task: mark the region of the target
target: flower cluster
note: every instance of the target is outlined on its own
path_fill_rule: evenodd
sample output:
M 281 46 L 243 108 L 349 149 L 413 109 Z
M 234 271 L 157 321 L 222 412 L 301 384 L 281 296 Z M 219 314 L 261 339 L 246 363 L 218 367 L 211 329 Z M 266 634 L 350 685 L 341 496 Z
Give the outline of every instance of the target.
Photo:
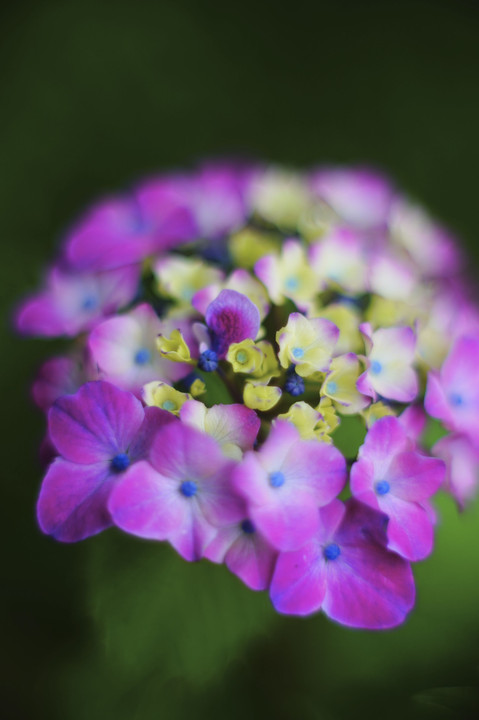
M 46 469 L 37 507 L 40 529 L 63 542 L 76 542 L 112 526 L 147 539 L 169 542 L 184 559 L 223 563 L 253 590 L 268 590 L 275 609 L 284 614 L 305 615 L 321 610 L 333 620 L 352 627 L 380 629 L 399 625 L 413 606 L 415 591 L 411 563 L 424 559 L 433 551 L 435 514 L 431 499 L 441 487 L 463 507 L 477 491 L 479 424 L 479 312 L 468 294 L 462 256 L 453 237 L 378 173 L 365 169 L 322 168 L 303 174 L 279 168 L 216 163 L 192 173 L 152 177 L 122 196 L 106 198 L 88 211 L 66 232 L 59 256 L 38 293 L 24 300 L 16 314 L 17 330 L 28 335 L 75 338 L 64 354 L 44 363 L 33 386 L 34 401 L 48 415 L 48 433 L 43 446 Z M 342 425 L 353 422 L 361 429 L 363 442 L 345 457 L 337 441 Z M 425 442 L 431 422 L 442 429 L 442 438 L 431 447 Z

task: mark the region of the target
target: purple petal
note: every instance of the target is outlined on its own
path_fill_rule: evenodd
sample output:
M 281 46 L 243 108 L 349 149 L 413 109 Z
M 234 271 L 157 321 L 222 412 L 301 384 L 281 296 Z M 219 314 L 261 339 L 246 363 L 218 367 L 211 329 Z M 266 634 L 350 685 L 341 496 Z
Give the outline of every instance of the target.
M 260 325 L 260 317 L 258 308 L 243 294 L 233 290 L 222 290 L 214 301 L 207 307 L 205 319 L 213 339 L 213 348 L 221 358 L 225 357 L 229 345 L 250 338 L 254 340 L 257 336 Z
M 104 270 L 139 262 L 155 249 L 155 244 L 152 229 L 142 215 L 136 202 L 129 198 L 109 198 L 89 210 L 71 231 L 66 240 L 65 252 L 69 265 L 76 270 Z
M 400 452 L 407 450 L 411 447 L 411 442 L 400 422 L 395 417 L 387 416 L 376 421 L 368 431 L 364 443 L 361 447 L 358 454 L 358 458 L 368 458 L 374 463 L 377 475 L 385 474 L 393 456 Z
M 158 432 L 167 425 L 179 422 L 178 418 L 170 412 L 161 409 L 157 407 L 146 407 L 144 410 L 144 419 L 134 439 L 129 448 L 129 455 L 132 460 L 137 460 L 148 459 L 151 447 L 155 439 Z
M 58 458 L 51 464 L 42 484 L 37 507 L 38 522 L 43 532 L 54 536 L 57 540 L 65 542 L 75 542 L 98 533 L 112 524 L 106 503 L 115 479 L 104 464 L 80 465 Z
M 372 629 L 382 629 L 396 626 L 404 621 L 406 614 L 413 606 L 415 597 L 414 582 L 410 566 L 404 559 L 386 549 L 380 540 L 384 534 L 385 516 L 352 500 L 346 502 L 346 511 L 341 527 L 331 539 L 341 550 L 338 558 L 327 563 L 327 590 L 322 607 L 324 611 L 330 618 L 347 626 Z
M 118 527 L 125 531 L 148 539 L 165 540 L 187 525 L 190 518 L 190 508 L 187 499 L 180 494 L 177 483 L 162 476 L 146 461 L 140 461 L 127 470 L 125 474 L 120 478 L 110 497 L 108 505 L 113 521 Z
M 75 393 L 85 380 L 85 372 L 78 361 L 71 357 L 54 357 L 43 364 L 32 387 L 32 394 L 35 402 L 42 410 L 47 411 L 58 398 L 64 395 Z
M 433 523 L 428 511 L 418 503 L 412 503 L 390 495 L 380 501 L 381 508 L 389 517 L 387 533 L 388 537 L 388 547 L 410 561 L 420 561 L 429 555 L 433 548 L 434 537 L 433 532 Z
M 235 463 L 225 457 L 217 443 L 207 434 L 176 421 L 163 428 L 155 437 L 150 453 L 150 461 L 155 469 L 163 476 L 176 480 L 179 485 L 183 481 L 194 481 L 199 488 L 195 501 L 208 522 L 220 526 L 241 520 L 244 510 L 244 504 L 232 487 L 230 477 Z
M 97 273 L 68 274 L 57 268 L 53 269 L 48 276 L 46 289 L 26 299 L 17 311 L 16 320 L 17 329 L 24 334 L 52 337 L 63 335 L 73 336 L 82 331 L 90 329 L 102 318 L 130 302 L 136 293 L 140 270 L 132 265 L 107 272 Z
M 454 426 L 454 419 L 448 402 L 447 397 L 439 376 L 436 372 L 429 372 L 424 403 L 426 411 L 430 416 L 440 419 L 450 427 Z
M 446 488 L 453 496 L 461 509 L 476 495 L 479 484 L 479 452 L 466 436 L 458 435 L 452 435 L 443 438 L 436 443 L 431 451 L 434 455 L 443 459 L 446 463 L 447 471 Z
M 321 608 L 326 592 L 326 581 L 325 562 L 322 556 L 320 546 L 315 538 L 296 552 L 286 552 L 279 555 L 270 588 L 270 596 L 275 609 L 280 613 L 304 616 L 317 611 Z
M 441 460 L 421 455 L 416 452 L 404 452 L 395 456 L 389 468 L 388 476 L 394 495 L 404 500 L 412 502 L 420 502 L 435 494 L 445 479 L 445 464 Z
M 51 439 L 60 454 L 68 460 L 82 464 L 88 464 L 107 460 L 116 454 L 127 451 L 143 421 L 144 411 L 139 401 L 130 393 L 123 391 L 108 383 L 100 381 L 85 383 L 76 394 L 59 398 L 49 411 L 49 431 Z

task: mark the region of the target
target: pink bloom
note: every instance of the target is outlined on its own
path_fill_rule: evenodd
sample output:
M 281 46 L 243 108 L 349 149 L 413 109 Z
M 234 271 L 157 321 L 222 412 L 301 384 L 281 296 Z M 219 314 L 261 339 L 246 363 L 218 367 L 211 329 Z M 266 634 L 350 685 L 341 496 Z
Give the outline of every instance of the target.
M 75 393 L 86 381 L 95 379 L 95 373 L 90 364 L 89 359 L 74 355 L 54 357 L 45 362 L 40 369 L 32 387 L 32 393 L 35 404 L 44 411 L 48 410 L 59 397 Z
M 320 521 L 318 531 L 311 540 L 297 551 L 280 553 L 270 588 L 270 594 L 274 607 L 283 614 L 307 615 L 322 609 L 328 617 L 345 625 L 358 628 L 379 629 L 393 627 L 403 622 L 408 611 L 412 609 L 415 596 L 414 582 L 409 562 L 385 548 L 387 519 L 384 515 L 350 498 L 345 505 L 337 499 L 319 511 Z
M 104 379 L 139 395 L 144 384 L 154 380 L 172 382 L 184 377 L 191 372 L 191 366 L 183 363 L 173 363 L 161 357 L 155 345 L 156 337 L 161 333 L 168 335 L 171 330 L 166 323 L 160 320 L 149 304 L 141 304 L 128 313 L 107 320 L 98 325 L 91 334 L 88 342 L 92 357 Z M 172 324 L 180 329 L 185 323 L 177 320 Z
M 342 219 L 353 226 L 364 230 L 373 229 L 383 226 L 388 220 L 394 196 L 389 181 L 377 172 L 366 168 L 349 169 L 338 167 L 334 167 L 317 171 L 311 175 L 310 185 L 313 192 L 328 203 Z
M 444 479 L 445 467 L 442 461 L 422 455 L 416 451 L 414 444 L 397 418 L 389 416 L 377 420 L 369 430 L 364 443 L 359 450 L 358 461 L 351 467 L 351 490 L 353 495 L 362 502 L 385 513 L 389 519 L 387 534 L 389 548 L 412 561 L 423 559 L 433 550 L 433 523 L 423 503 L 436 493 Z
M 438 373 L 434 371 L 429 373 L 425 401 L 425 410 L 432 416 L 441 420 L 448 429 L 467 435 L 473 443 L 479 443 L 479 337 L 461 337 L 456 341 Z
M 464 435 L 449 435 L 439 440 L 431 450 L 432 454 L 446 462 L 446 475 L 445 488 L 455 499 L 460 509 L 464 508 L 476 495 L 479 485 L 479 449 Z
M 278 550 L 292 550 L 300 547 L 316 533 L 318 528 L 317 508 L 330 502 L 341 490 L 345 481 L 345 460 L 337 449 L 330 445 L 313 440 L 302 440 L 298 430 L 291 424 L 285 421 L 276 421 L 266 441 L 259 451 L 246 453 L 243 460 L 235 469 L 233 475 L 234 488 L 246 499 L 248 516 L 261 534 Z
M 37 506 L 38 519 L 41 529 L 61 541 L 74 542 L 95 534 L 110 526 L 112 522 L 107 507 L 108 496 L 121 475 L 130 465 L 148 454 L 150 444 L 156 431 L 165 424 L 175 420 L 171 414 L 156 408 L 143 409 L 141 403 L 132 395 L 108 383 L 96 381 L 84 384 L 76 394 L 58 399 L 49 412 L 49 436 L 60 456 L 50 465 L 43 482 Z
M 235 463 L 224 456 L 218 444 L 210 436 L 176 421 L 156 435 L 149 456 L 149 461 L 136 464 L 125 474 L 109 501 L 109 509 L 116 525 L 126 531 L 141 537 L 158 540 L 168 540 L 177 551 L 187 560 L 197 560 L 202 557 L 206 546 L 214 539 L 218 528 L 241 520 L 244 510 L 242 501 L 235 495 L 230 484 L 230 476 Z
M 131 302 L 135 295 L 139 279 L 139 269 L 133 265 L 106 272 L 93 274 L 69 274 L 57 268 L 52 269 L 47 278 L 46 288 L 41 292 L 26 299 L 19 309 L 16 319 L 17 329 L 24 334 L 46 336 L 51 337 L 65 335 L 73 336 L 81 332 L 92 328 L 98 321 Z
M 107 199 L 90 209 L 69 233 L 66 239 L 64 252 L 69 266 L 76 270 L 104 270 L 141 262 L 146 256 L 194 237 L 197 229 L 191 211 L 189 194 L 180 179 L 163 177 L 156 180 L 150 180 L 139 188 L 134 196 Z
M 247 214 L 246 197 L 252 171 L 245 168 L 224 163 L 213 163 L 203 166 L 200 170 L 192 184 L 192 208 L 199 229 L 198 236 L 205 238 L 218 238 L 230 233 L 245 223 Z

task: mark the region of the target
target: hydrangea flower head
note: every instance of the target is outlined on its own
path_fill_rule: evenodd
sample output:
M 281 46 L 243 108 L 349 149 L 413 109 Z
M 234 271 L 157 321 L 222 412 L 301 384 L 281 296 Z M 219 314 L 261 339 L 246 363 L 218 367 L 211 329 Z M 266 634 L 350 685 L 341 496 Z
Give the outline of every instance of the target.
M 462 255 L 451 233 L 398 191 L 390 180 L 372 169 L 328 167 L 300 173 L 259 164 L 213 162 L 191 172 L 160 175 L 93 205 L 65 234 L 59 259 L 48 272 L 41 290 L 22 301 L 14 319 L 19 333 L 74 338 L 71 349 L 43 363 L 32 389 L 34 401 L 49 419 L 42 458 L 48 462 L 36 510 L 40 529 L 63 543 L 78 541 L 114 526 L 132 535 L 169 544 L 186 560 L 222 563 L 253 591 L 268 591 L 274 608 L 282 614 L 307 615 L 321 611 L 334 621 L 353 628 L 386 629 L 402 623 L 413 606 L 415 594 L 412 565 L 434 552 L 435 493 L 448 492 L 462 510 L 472 501 L 478 489 L 479 391 L 479 311 L 469 294 Z M 442 439 L 430 443 L 434 423 L 441 426 Z

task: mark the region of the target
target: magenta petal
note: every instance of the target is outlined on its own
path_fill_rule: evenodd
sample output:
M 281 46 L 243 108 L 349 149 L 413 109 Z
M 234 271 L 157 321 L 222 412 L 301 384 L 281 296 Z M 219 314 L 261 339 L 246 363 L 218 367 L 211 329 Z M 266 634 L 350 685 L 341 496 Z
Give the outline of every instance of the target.
M 431 416 L 437 418 L 443 421 L 449 426 L 453 426 L 454 422 L 453 418 L 446 394 L 440 380 L 439 375 L 435 372 L 429 372 L 424 403 L 427 413 Z
M 283 551 L 292 551 L 300 548 L 312 538 L 319 531 L 319 519 L 318 510 L 314 495 L 303 492 L 293 501 L 290 496 L 283 502 L 279 501 L 266 506 L 257 507 L 251 504 L 249 508 L 249 513 L 253 522 L 274 548 Z
M 256 531 L 250 534 L 241 532 L 226 554 L 225 563 L 229 570 L 236 575 L 250 588 L 257 591 L 267 589 L 271 581 L 276 561 L 277 553 Z
M 330 618 L 348 626 L 361 628 L 378 629 L 393 627 L 403 622 L 407 613 L 413 607 L 415 596 L 414 582 L 410 565 L 402 558 L 386 549 L 381 541 L 384 536 L 385 516 L 353 500 L 349 500 L 346 504 L 347 511 L 341 526 L 331 540 L 340 546 L 340 554 L 338 558 L 327 563 L 327 590 L 322 607 L 324 611 Z
M 129 449 L 129 455 L 132 460 L 147 459 L 153 442 L 158 432 L 167 425 L 179 422 L 178 418 L 170 412 L 161 409 L 157 407 L 146 407 L 144 410 L 144 419 Z
M 426 557 L 432 552 L 434 539 L 433 523 L 428 511 L 419 504 L 406 501 L 392 495 L 380 502 L 381 508 L 389 517 L 387 533 L 388 539 L 388 547 L 410 561 L 419 561 Z
M 90 209 L 71 231 L 67 238 L 65 248 L 67 259 L 72 268 L 100 270 L 113 268 L 141 261 L 154 247 L 151 232 L 141 215 L 137 204 L 129 198 L 116 197 L 107 199 Z
M 102 464 L 80 465 L 58 458 L 52 464 L 48 470 L 42 485 L 37 506 L 38 522 L 43 532 L 53 535 L 56 539 L 65 542 L 75 542 L 98 533 L 112 524 L 106 504 L 115 478 L 109 475 L 109 468 Z
M 477 448 L 467 437 L 460 435 L 451 435 L 443 438 L 436 443 L 432 449 L 433 454 L 445 460 L 447 469 L 446 488 L 453 496 L 461 510 L 475 496 L 479 485 L 479 474 L 478 470 L 479 460 L 479 453 Z
M 42 410 L 47 411 L 57 399 L 63 395 L 75 393 L 81 385 L 84 380 L 82 370 L 78 361 L 71 357 L 63 356 L 51 358 L 42 365 L 35 381 L 32 387 L 32 394 L 35 402 Z
M 416 452 L 404 452 L 395 456 L 389 468 L 388 479 L 391 483 L 394 495 L 404 500 L 412 502 L 420 502 L 435 494 L 445 479 L 445 464 L 441 460 L 421 455 Z
M 387 416 L 376 421 L 368 431 L 364 442 L 359 451 L 359 458 L 366 457 L 374 462 L 377 473 L 385 472 L 389 465 L 393 456 L 399 452 L 409 449 L 412 444 L 400 422 L 395 417 Z
M 260 316 L 258 308 L 243 294 L 233 290 L 222 290 L 214 301 L 207 308 L 205 317 L 206 323 L 212 336 L 213 348 L 218 354 L 220 358 L 225 357 L 228 348 L 231 343 L 236 343 L 249 338 L 256 339 L 260 325 Z
M 313 540 L 295 552 L 286 552 L 279 555 L 270 588 L 270 597 L 275 608 L 279 613 L 299 615 L 308 615 L 320 609 L 326 593 L 326 580 L 325 563 L 321 554 L 321 549 L 317 541 Z
M 187 524 L 190 513 L 188 501 L 179 492 L 176 483 L 164 478 L 146 461 L 140 461 L 127 470 L 118 482 L 111 495 L 108 505 L 113 521 L 118 527 L 127 532 L 146 538 L 158 540 L 166 540 L 181 527 Z
M 51 439 L 60 454 L 68 460 L 82 464 L 89 464 L 108 459 L 120 452 L 125 452 L 134 438 L 144 418 L 144 411 L 139 401 L 131 394 L 121 390 L 106 382 L 96 381 L 87 383 L 80 388 L 76 394 L 58 399 L 49 411 L 49 430 Z
M 184 481 L 194 481 L 198 491 L 195 497 L 195 506 L 211 525 L 220 526 L 241 520 L 244 512 L 244 503 L 232 487 L 230 478 L 235 463 L 224 456 L 218 444 L 207 434 L 178 422 L 174 422 L 161 429 L 154 439 L 150 453 L 150 460 L 154 468 L 163 476 L 177 480 L 178 486 Z

